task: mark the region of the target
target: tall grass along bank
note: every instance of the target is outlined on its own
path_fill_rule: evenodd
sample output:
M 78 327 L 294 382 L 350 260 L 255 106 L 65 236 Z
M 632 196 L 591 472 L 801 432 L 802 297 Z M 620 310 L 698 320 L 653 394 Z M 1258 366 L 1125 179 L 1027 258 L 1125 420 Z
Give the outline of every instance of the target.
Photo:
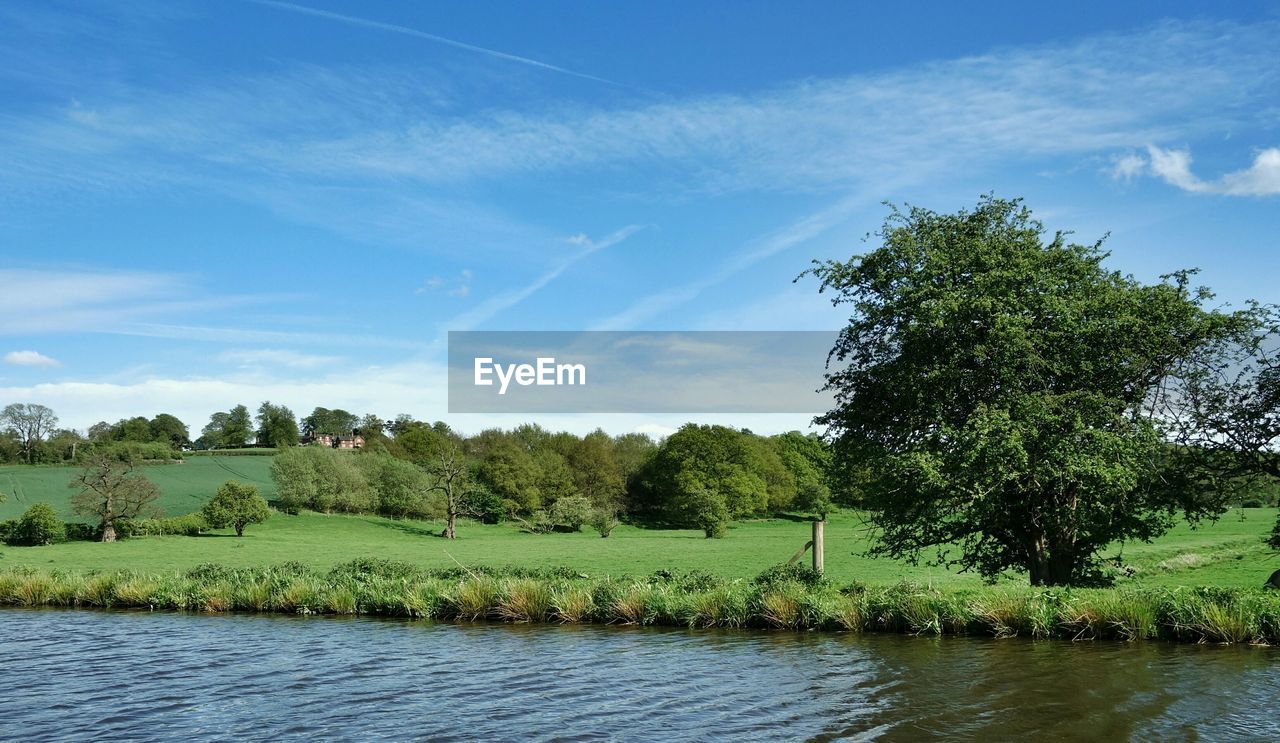
M 296 563 L 237 569 L 205 564 L 182 573 L 148 574 L 129 572 L 78 573 L 18 568 L 0 572 L 0 605 L 117 608 L 202 612 L 258 612 L 391 616 L 453 621 L 545 622 L 880 632 L 915 634 L 1137 641 L 1153 639 L 1208 643 L 1280 644 L 1280 591 L 1205 588 L 1051 589 L 995 587 L 942 590 L 908 582 L 883 587 L 837 586 L 805 570 L 772 569 L 751 580 L 730 580 L 699 572 L 677 575 L 662 571 L 646 577 L 592 577 L 567 569 L 538 570 L 477 568 L 425 569 L 390 561 L 358 560 L 321 573 Z

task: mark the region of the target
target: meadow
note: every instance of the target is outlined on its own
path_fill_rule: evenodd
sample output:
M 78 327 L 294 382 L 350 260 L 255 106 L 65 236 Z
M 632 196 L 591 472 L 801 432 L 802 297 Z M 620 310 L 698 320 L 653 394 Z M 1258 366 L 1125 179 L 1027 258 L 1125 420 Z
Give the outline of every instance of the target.
M 724 539 L 706 539 L 698 530 L 655 530 L 622 525 L 607 540 L 586 529 L 579 533 L 530 534 L 509 523 L 491 525 L 463 522 L 456 541 L 439 538 L 443 523 L 357 515 L 330 515 L 306 512 L 296 516 L 275 513 L 266 523 L 251 526 L 241 539 L 224 530 L 199 536 L 135 537 L 115 543 L 69 542 L 45 547 L 0 547 L 0 568 L 23 566 L 73 571 L 118 570 L 171 573 L 209 562 L 238 569 L 295 561 L 321 571 L 357 558 L 375 557 L 403 562 L 426 569 L 474 566 L 568 567 L 590 576 L 649 575 L 661 570 L 680 572 L 699 570 L 722 578 L 749 578 L 791 557 L 810 537 L 808 521 L 780 518 L 735 522 Z M 1193 528 L 1184 523 L 1151 544 L 1117 545 L 1114 552 L 1134 573 L 1119 585 L 1163 586 L 1200 585 L 1248 588 L 1260 586 L 1280 564 L 1280 556 L 1261 541 L 1276 521 L 1276 508 L 1233 509 L 1216 521 Z M 979 586 L 982 582 L 974 575 L 864 556 L 871 543 L 861 513 L 843 512 L 832 515 L 826 530 L 826 572 L 833 582 L 886 585 L 905 580 L 943 587 Z M 197 510 L 222 481 L 233 478 L 256 484 L 268 499 L 274 494 L 269 457 L 191 457 L 186 463 L 147 467 L 147 475 L 161 486 L 166 514 L 173 516 Z M 69 517 L 66 503 L 73 491 L 66 487 L 72 467 L 0 467 L 0 482 L 9 497 L 0 514 L 12 519 L 32 502 L 47 500 Z M 1026 583 L 1023 576 L 1009 576 L 1011 585 Z
M 141 468 L 145 475 L 160 487 L 162 495 L 157 504 L 167 516 L 177 516 L 199 510 L 223 482 L 233 479 L 255 485 L 264 497 L 271 499 L 275 493 L 275 485 L 270 476 L 271 457 L 267 456 L 188 455 L 184 462 L 148 465 Z M 18 518 L 31 503 L 42 502 L 51 504 L 66 521 L 84 520 L 71 512 L 69 502 L 76 491 L 67 486 L 79 469 L 71 466 L 0 465 L 0 490 L 6 497 L 0 504 L 0 520 Z

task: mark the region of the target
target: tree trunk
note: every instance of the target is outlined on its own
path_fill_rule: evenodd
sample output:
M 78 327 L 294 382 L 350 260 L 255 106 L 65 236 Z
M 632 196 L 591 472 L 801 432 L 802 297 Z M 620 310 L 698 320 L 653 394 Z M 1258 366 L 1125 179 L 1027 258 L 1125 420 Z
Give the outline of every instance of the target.
M 456 523 L 457 515 L 456 511 L 450 509 L 447 515 L 447 523 L 444 535 L 445 538 L 450 539 L 455 539 L 456 535 Z
M 237 537 L 242 537 L 245 525 L 243 522 L 238 522 L 234 524 Z
M 104 542 L 115 542 L 117 538 L 116 531 L 112 522 L 108 522 L 103 525 L 103 531 L 101 541 Z
M 1028 562 L 1028 569 L 1031 586 L 1038 587 L 1069 586 L 1073 581 L 1074 555 L 1071 550 L 1050 550 L 1042 546 L 1032 553 Z

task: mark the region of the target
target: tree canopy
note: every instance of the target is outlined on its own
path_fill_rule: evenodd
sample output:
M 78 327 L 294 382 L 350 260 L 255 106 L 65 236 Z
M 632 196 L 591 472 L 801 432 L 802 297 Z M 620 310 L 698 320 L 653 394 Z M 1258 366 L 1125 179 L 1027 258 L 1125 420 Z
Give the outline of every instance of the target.
M 214 528 L 233 527 L 238 537 L 242 537 L 245 527 L 250 524 L 262 523 L 271 515 L 267 502 L 259 494 L 255 486 L 232 480 L 222 484 L 213 497 L 202 509 L 202 514 L 210 526 Z
M 51 432 L 57 427 L 58 419 L 53 410 L 43 405 L 30 403 L 12 403 L 0 410 L 0 428 L 12 433 L 20 444 L 23 455 L 30 464 L 34 461 L 37 445 Z
M 1101 244 L 1069 244 L 1066 233 L 1049 234 L 1022 203 L 985 196 L 973 210 L 943 215 L 921 208 L 893 209 L 879 234 L 881 246 L 845 261 L 816 262 L 810 272 L 852 315 L 831 353 L 826 387 L 836 393 L 836 406 L 817 420 L 828 427 L 838 472 L 870 467 L 864 496 L 879 537 L 873 553 L 914 560 L 931 550 L 935 560 L 994 577 L 1009 569 L 1027 570 L 1032 585 L 1084 583 L 1097 578 L 1101 550 L 1115 540 L 1148 540 L 1165 531 L 1179 510 L 1190 519 L 1217 513 L 1222 505 L 1205 499 L 1188 500 L 1165 479 L 1170 454 L 1159 423 L 1143 407 L 1176 366 L 1240 327 L 1241 317 L 1205 309 L 1210 293 L 1190 286 L 1191 271 L 1177 272 L 1151 285 L 1105 268 Z
M 299 430 L 296 417 L 288 407 L 267 402 L 262 403 L 258 410 L 257 419 L 258 427 L 256 432 L 257 442 L 260 446 L 273 447 L 284 447 L 297 445 L 299 440 Z

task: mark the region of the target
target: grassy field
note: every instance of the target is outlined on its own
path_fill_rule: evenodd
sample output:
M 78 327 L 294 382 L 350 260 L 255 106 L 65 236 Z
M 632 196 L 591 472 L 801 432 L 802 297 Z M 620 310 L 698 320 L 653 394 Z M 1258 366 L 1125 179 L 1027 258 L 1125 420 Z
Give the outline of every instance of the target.
M 786 561 L 809 537 L 809 524 L 781 519 L 735 524 L 725 539 L 707 540 L 696 530 L 646 530 L 623 526 L 605 540 L 592 533 L 535 535 L 521 532 L 514 525 L 461 524 L 458 540 L 450 542 L 437 537 L 442 524 L 370 517 L 307 513 L 297 516 L 277 514 L 264 524 L 250 527 L 242 539 L 223 533 L 194 537 L 141 537 L 110 544 L 74 542 L 44 547 L 5 547 L 0 554 L 0 569 L 17 565 L 81 571 L 127 569 L 156 573 L 179 571 L 205 562 L 245 568 L 295 560 L 321 570 L 360 557 L 379 557 L 431 568 L 470 565 L 544 567 L 569 566 L 592 575 L 646 575 L 662 569 L 678 571 L 703 570 L 722 577 L 752 577 L 768 566 Z M 1280 563 L 1280 554 L 1267 549 L 1261 540 L 1275 521 L 1276 509 L 1247 509 L 1242 520 L 1236 511 L 1195 531 L 1184 525 L 1150 545 L 1132 545 L 1123 550 L 1124 561 L 1139 570 L 1126 584 L 1147 586 L 1194 585 L 1258 587 Z M 856 580 L 879 586 L 907 579 L 943 587 L 979 586 L 977 577 L 861 556 L 869 544 L 858 514 L 834 515 L 827 528 L 826 564 L 828 576 L 840 583 Z
M 593 575 L 646 575 L 658 570 L 702 570 L 727 578 L 752 577 L 768 566 L 785 561 L 810 538 L 808 522 L 779 519 L 735 523 L 725 539 L 707 540 L 696 530 L 648 530 L 623 526 L 605 540 L 587 530 L 577 534 L 530 535 L 509 524 L 489 525 L 463 523 L 459 539 L 451 543 L 436 536 L 443 524 L 372 517 L 306 513 L 296 516 L 277 514 L 264 525 L 250 527 L 244 539 L 220 533 L 196 537 L 144 537 L 108 544 L 76 542 L 36 548 L 0 547 L 0 568 L 17 565 L 82 571 L 124 569 L 154 572 L 181 570 L 204 562 L 244 568 L 294 560 L 322 570 L 358 557 L 382 557 L 429 568 L 469 565 L 545 567 L 568 566 Z M 1123 583 L 1146 586 L 1205 585 L 1257 587 L 1280 565 L 1280 555 L 1261 543 L 1276 520 L 1276 509 L 1236 509 L 1194 530 L 1184 523 L 1152 544 L 1116 546 L 1123 562 L 1138 571 Z M 191 457 L 185 463 L 149 466 L 145 472 L 163 491 L 160 504 L 170 517 L 198 510 L 222 482 L 230 478 L 255 484 L 268 499 L 274 495 L 269 456 L 210 456 Z M 835 581 L 886 584 L 906 579 L 941 586 L 979 585 L 977 577 L 862 556 L 870 542 L 858 513 L 834 515 L 827 526 L 826 569 Z M 33 502 L 50 502 L 70 521 L 68 502 L 74 491 L 67 487 L 74 467 L 0 466 L 0 489 L 8 497 L 0 507 L 0 518 L 15 518 Z
M 160 487 L 162 496 L 158 503 L 167 516 L 182 515 L 200 509 L 222 483 L 231 479 L 254 484 L 267 499 L 274 497 L 275 487 L 269 473 L 271 458 L 266 456 L 206 456 L 190 457 L 181 463 L 151 465 L 144 468 L 145 475 Z M 81 520 L 70 511 L 69 501 L 76 491 L 68 487 L 68 483 L 78 471 L 74 466 L 0 466 L 0 491 L 7 497 L 0 505 L 0 519 L 17 518 L 31 503 L 49 502 L 68 521 Z

